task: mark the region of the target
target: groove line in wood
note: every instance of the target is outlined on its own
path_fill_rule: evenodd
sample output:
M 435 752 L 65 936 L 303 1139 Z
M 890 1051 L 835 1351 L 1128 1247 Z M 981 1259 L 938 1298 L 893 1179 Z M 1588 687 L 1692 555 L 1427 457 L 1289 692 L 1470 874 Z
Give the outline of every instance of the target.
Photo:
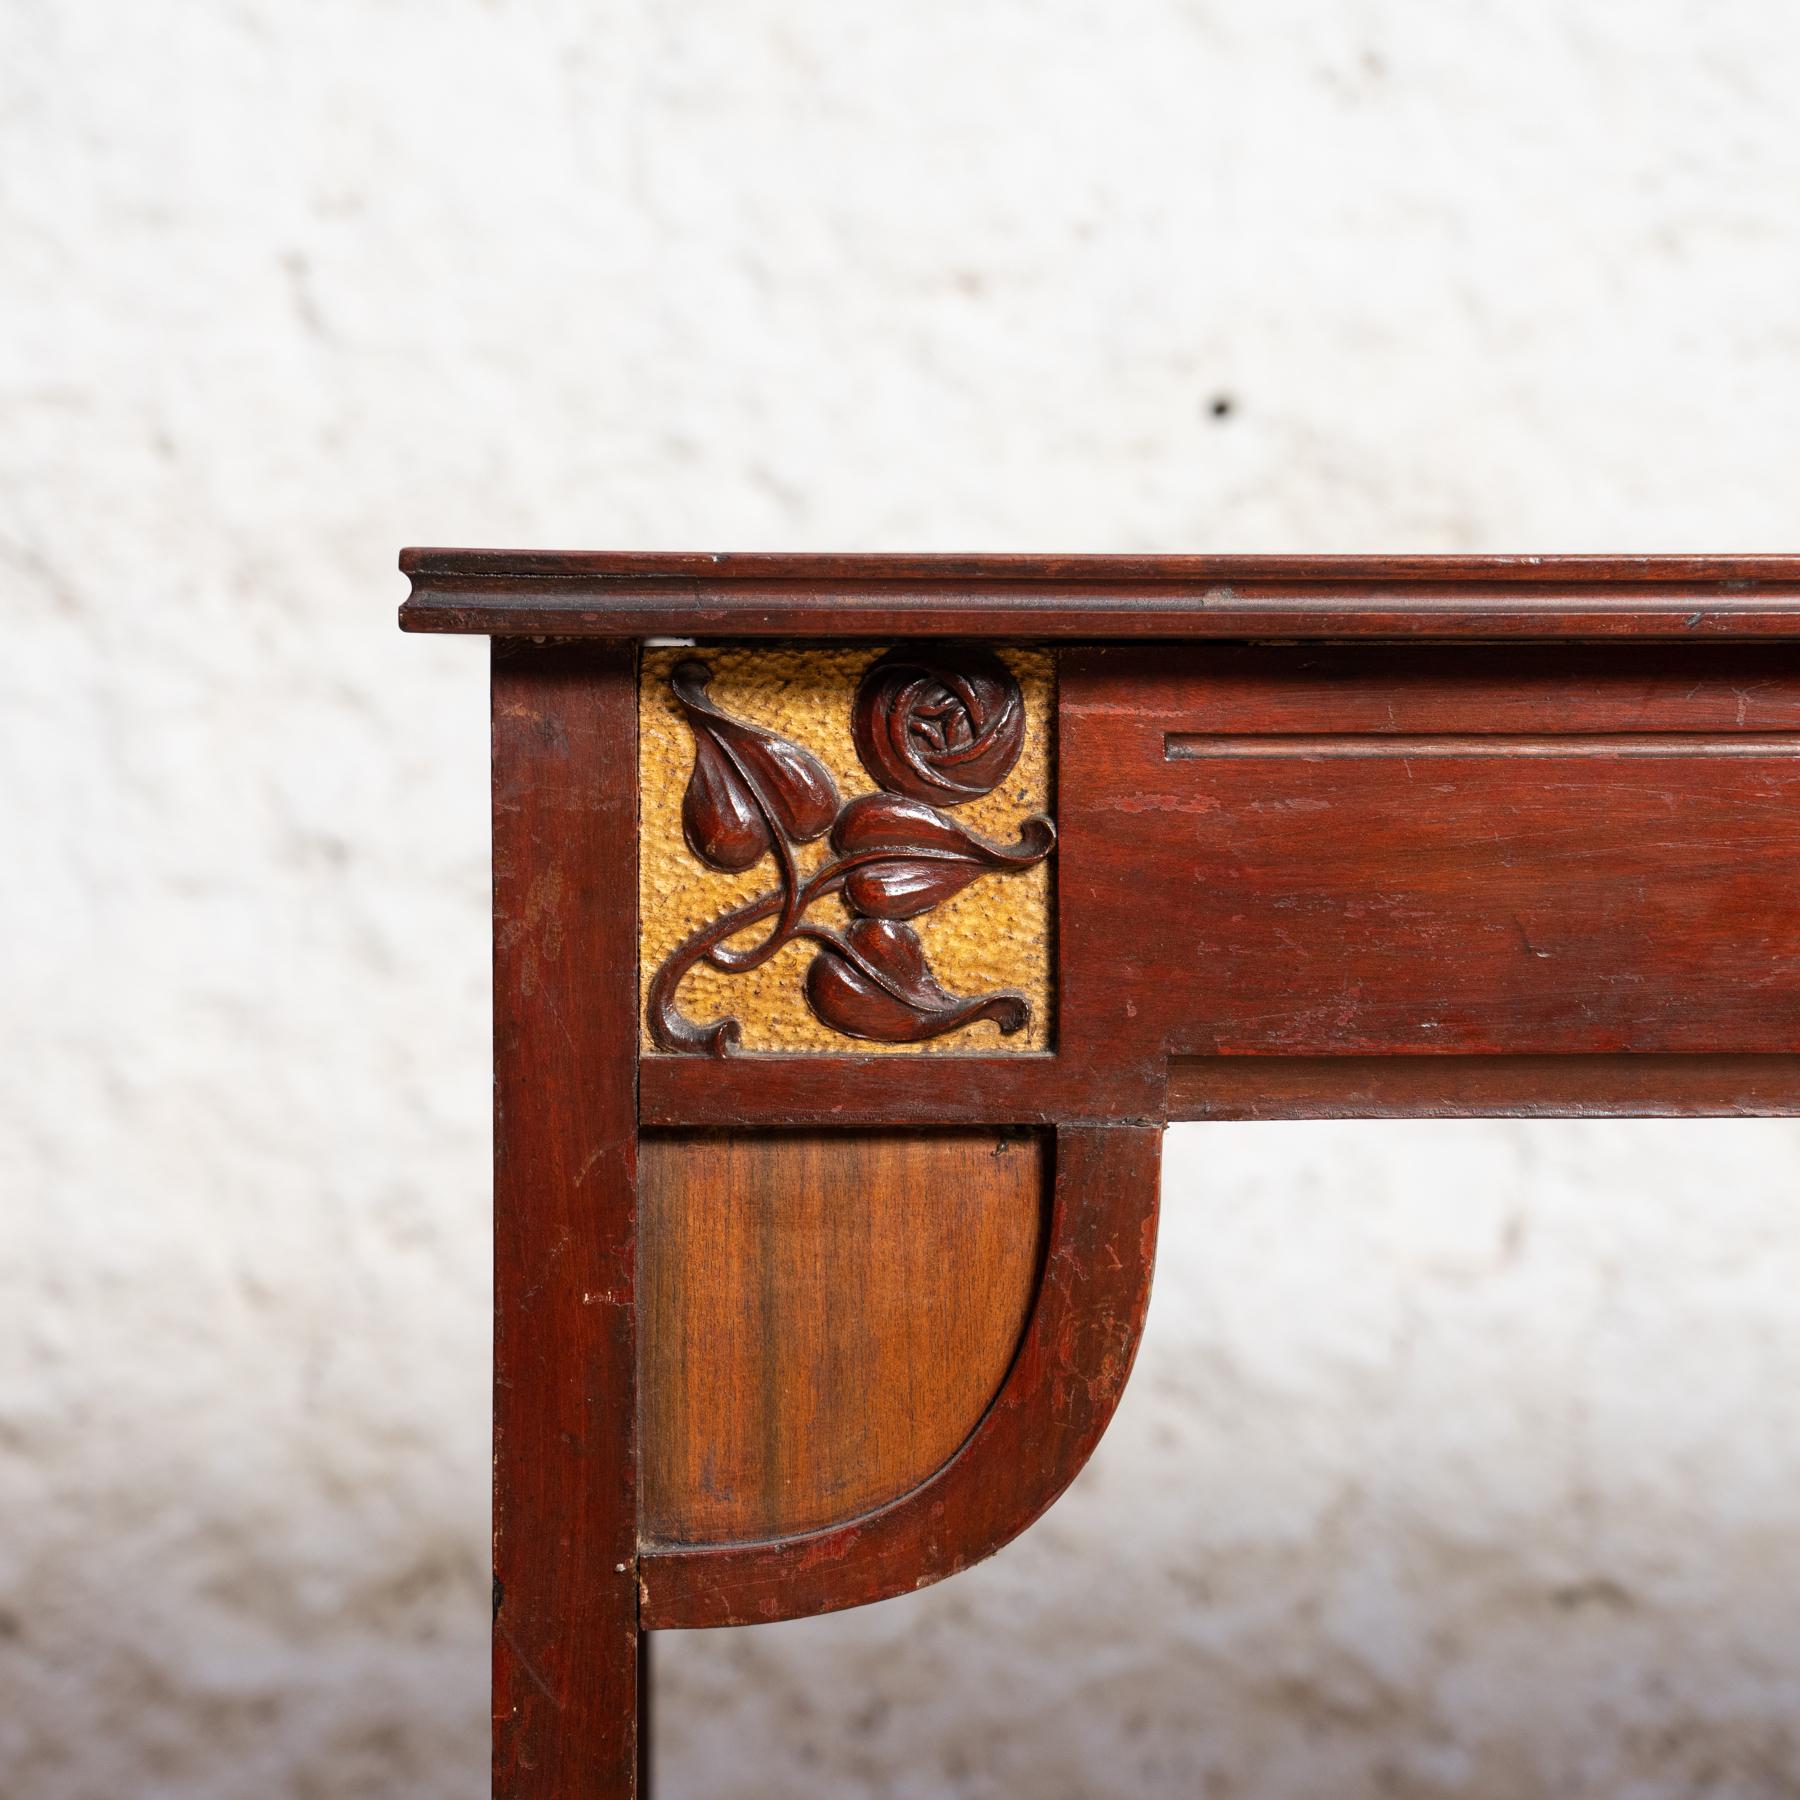
M 1406 760 L 1416 758 L 1644 757 L 1792 757 L 1800 754 L 1800 734 L 1738 736 L 1707 733 L 1410 734 L 1400 733 L 1336 734 L 1215 734 L 1180 732 L 1165 737 L 1165 756 L 1168 761 L 1231 760 L 1254 758 L 1302 760 Z

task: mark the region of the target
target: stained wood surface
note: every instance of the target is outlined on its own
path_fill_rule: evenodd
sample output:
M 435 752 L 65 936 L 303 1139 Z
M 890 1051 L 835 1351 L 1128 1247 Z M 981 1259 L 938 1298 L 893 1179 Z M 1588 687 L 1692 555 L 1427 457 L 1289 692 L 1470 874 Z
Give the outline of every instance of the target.
M 1302 1057 L 1256 1056 L 1175 1058 L 1169 1066 L 1168 1115 L 1172 1121 L 1461 1117 L 1465 1118 L 1800 1116 L 1800 1055 L 1635 1055 L 1593 1056 L 1439 1055 Z
M 1621 638 L 1800 637 L 1800 557 L 1196 557 L 659 555 L 501 550 L 410 549 L 400 559 L 414 586 L 400 614 L 403 628 L 419 631 L 875 639 L 927 636 L 1049 642 L 1143 639 L 1506 637 Z
M 1721 740 L 1800 731 L 1800 645 L 1556 645 L 1471 646 L 1208 646 L 1186 657 L 1124 649 L 1099 653 L 1099 664 L 1116 690 L 1122 683 L 1145 720 L 1197 748 L 1214 738 L 1264 740 L 1334 738 L 1350 748 L 1400 740 L 1462 737 L 1511 741 L 1523 738 L 1693 734 Z
M 721 1548 L 647 1547 L 640 1562 L 645 1627 L 719 1626 L 807 1616 L 912 1591 L 979 1561 L 1023 1530 L 1053 1502 L 1091 1455 L 1118 1403 L 1141 1335 L 1153 1264 L 1158 1201 L 1160 1131 L 1140 1127 L 1069 1127 L 1056 1132 L 1052 1196 L 1043 1274 L 1026 1332 L 1001 1391 L 957 1454 L 921 1487 L 850 1524 L 775 1541 Z
M 1566 554 L 1323 554 L 662 552 L 410 547 L 399 552 L 399 567 L 408 574 L 551 580 L 644 578 L 700 582 L 754 578 L 791 581 L 828 580 L 853 583 L 901 580 L 1048 582 L 1101 589 L 1121 581 L 1191 582 L 1221 580 L 1302 586 L 1373 586 L 1431 583 L 1487 586 L 1631 588 L 1679 580 L 1703 580 L 1739 588 L 1794 580 L 1800 557 L 1790 555 Z
M 636 689 L 632 651 L 610 646 L 538 649 L 496 645 L 492 682 L 494 884 L 495 1226 L 493 1793 L 516 1800 L 637 1793 L 639 1645 L 636 1584 L 635 1079 L 635 1019 Z
M 1800 558 L 831 558 L 408 551 L 407 629 L 493 633 L 496 1113 L 494 1792 L 517 1800 L 640 1793 L 645 1629 L 795 1618 L 912 1590 L 988 1555 L 1047 1508 L 1093 1451 L 1125 1385 L 1149 1297 L 1163 1118 L 1800 1112 Z M 645 634 L 839 641 L 932 637 L 1059 644 L 1056 1042 L 1048 1056 L 643 1058 L 637 1057 L 635 647 Z M 998 1126 L 1038 1128 L 998 1152 Z
M 1052 1055 L 948 1055 L 912 1058 L 810 1055 L 729 1057 L 711 1061 L 647 1055 L 640 1064 L 640 1114 L 642 1125 L 727 1127 L 781 1123 L 804 1126 L 1011 1124 L 1028 1125 L 1107 1115 L 1111 1083 L 1090 1059 Z
M 1226 649 L 1078 651 L 1063 659 L 1061 927 L 1064 955 L 1063 1028 L 1076 1043 L 1153 1046 L 1172 1055 L 1308 1056 L 1790 1053 L 1800 1046 L 1800 657 L 1791 647 L 1620 648 L 1604 659 L 1586 651 Z
M 647 1540 L 720 1544 L 810 1531 L 866 1513 L 913 1489 L 947 1461 L 977 1424 L 1011 1365 L 1036 1287 L 1046 1206 L 1045 1159 L 1036 1137 L 990 1133 L 646 1136 L 640 1147 L 642 1528 Z
M 1800 1112 L 1800 1054 L 1622 1055 L 1189 1056 L 1167 1059 L 1154 1115 L 1157 1121 L 1324 1118 L 1785 1116 Z M 1047 1058 L 959 1058 L 930 1080 L 913 1079 L 914 1069 L 863 1058 L 763 1058 L 702 1071 L 673 1059 L 645 1059 L 641 1074 L 641 1117 L 649 1125 L 764 1128 L 783 1123 L 884 1127 L 970 1121 L 1028 1126 L 1081 1119 L 1094 1091 L 1078 1062 Z

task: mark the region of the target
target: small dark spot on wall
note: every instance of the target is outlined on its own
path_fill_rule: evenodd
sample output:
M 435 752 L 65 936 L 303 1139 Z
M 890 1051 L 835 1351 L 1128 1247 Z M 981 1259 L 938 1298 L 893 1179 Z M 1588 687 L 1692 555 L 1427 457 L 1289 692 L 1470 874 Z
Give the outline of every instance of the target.
M 1608 1609 L 1626 1611 L 1635 1610 L 1636 1597 L 1620 1583 L 1608 1577 L 1602 1576 L 1565 1585 L 1552 1590 L 1549 1597 L 1560 1609 L 1571 1610 L 1596 1606 Z
M 1237 403 L 1232 395 L 1225 393 L 1217 393 L 1209 400 L 1207 409 L 1211 418 L 1216 421 L 1222 421 L 1231 417 L 1236 410 Z

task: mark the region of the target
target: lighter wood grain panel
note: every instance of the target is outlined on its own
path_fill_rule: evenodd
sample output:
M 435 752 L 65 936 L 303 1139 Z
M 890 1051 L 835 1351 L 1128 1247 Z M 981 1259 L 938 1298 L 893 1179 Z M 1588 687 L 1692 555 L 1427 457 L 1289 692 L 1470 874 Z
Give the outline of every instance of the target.
M 944 1464 L 973 1429 L 1005 1377 L 1029 1314 L 1041 1256 L 1047 1159 L 1038 1138 L 987 1132 L 916 1134 L 647 1135 L 640 1150 L 642 1527 L 650 1542 L 737 1543 L 806 1531 L 855 1517 L 910 1490 Z

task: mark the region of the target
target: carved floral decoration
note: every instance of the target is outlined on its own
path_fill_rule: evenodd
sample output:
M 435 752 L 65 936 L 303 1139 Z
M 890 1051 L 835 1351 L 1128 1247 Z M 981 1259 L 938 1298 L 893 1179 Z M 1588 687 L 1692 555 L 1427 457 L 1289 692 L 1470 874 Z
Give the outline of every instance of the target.
M 753 971 L 795 940 L 818 946 L 804 979 L 807 1002 L 820 1021 L 847 1036 L 893 1043 L 923 1042 L 985 1018 L 1010 1035 L 1028 1023 L 1031 1002 L 1017 989 L 964 997 L 946 991 L 935 978 L 910 923 L 986 874 L 1027 870 L 1049 856 L 1055 828 L 1042 814 L 1025 818 L 1015 845 L 993 843 L 942 811 L 990 792 L 1015 765 L 1024 741 L 1025 713 L 1018 682 L 998 658 L 977 650 L 931 647 L 885 655 L 865 673 L 853 704 L 852 731 L 859 759 L 883 791 L 841 801 L 831 774 L 816 755 L 772 730 L 728 715 L 708 698 L 711 669 L 698 658 L 686 658 L 671 671 L 670 687 L 695 737 L 695 759 L 682 807 L 684 837 L 693 854 L 712 869 L 735 874 L 772 854 L 779 884 L 698 929 L 669 956 L 648 986 L 648 1023 L 662 1051 L 723 1054 L 740 1042 L 740 1024 L 731 1016 L 696 1025 L 676 1009 L 676 990 L 687 972 L 703 961 L 729 974 Z M 831 853 L 813 873 L 802 875 L 794 849 L 824 837 Z M 839 894 L 852 917 L 845 927 L 811 917 L 816 902 Z M 769 927 L 746 946 L 730 942 L 766 921 Z

